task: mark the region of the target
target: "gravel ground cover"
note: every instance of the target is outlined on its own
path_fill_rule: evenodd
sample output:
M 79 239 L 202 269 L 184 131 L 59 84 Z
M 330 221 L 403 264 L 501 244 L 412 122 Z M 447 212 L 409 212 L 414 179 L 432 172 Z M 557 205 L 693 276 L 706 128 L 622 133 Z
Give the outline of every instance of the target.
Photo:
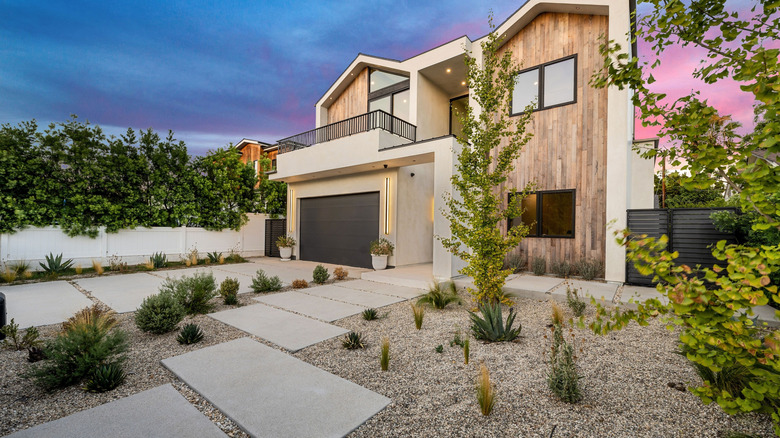
M 584 398 L 579 404 L 570 405 L 556 399 L 547 388 L 545 355 L 552 345 L 549 324 L 550 305 L 547 301 L 517 299 L 515 307 L 519 314 L 517 320 L 524 326 L 517 342 L 486 344 L 470 339 L 471 361 L 465 366 L 461 347 L 449 345 L 458 328 L 465 337 L 469 329 L 468 305 L 451 305 L 445 310 L 426 309 L 422 330 L 415 330 L 410 304 L 406 301 L 379 310 L 388 316 L 377 321 L 366 321 L 359 315 L 336 321 L 336 325 L 362 333 L 368 342 L 364 350 L 344 350 L 339 337 L 302 350 L 294 356 L 390 398 L 391 404 L 350 435 L 354 437 L 396 436 L 401 437 L 457 436 L 462 437 L 726 437 L 728 432 L 738 431 L 759 436 L 773 436 L 770 419 L 760 415 L 728 416 L 715 404 L 705 406 L 695 395 L 669 387 L 669 382 L 695 384 L 700 380 L 683 357 L 675 354 L 676 336 L 657 321 L 646 327 L 632 327 L 604 336 L 593 335 L 586 329 L 573 329 L 567 336 L 574 336 Z M 497 391 L 497 399 L 492 416 L 482 417 L 476 398 L 475 386 L 480 360 L 487 365 Z M 390 365 L 387 373 L 379 370 L 380 343 L 384 335 L 390 338 Z M 443 354 L 434 351 L 440 343 L 444 348 Z M 461 292 L 465 303 L 469 302 L 465 293 Z

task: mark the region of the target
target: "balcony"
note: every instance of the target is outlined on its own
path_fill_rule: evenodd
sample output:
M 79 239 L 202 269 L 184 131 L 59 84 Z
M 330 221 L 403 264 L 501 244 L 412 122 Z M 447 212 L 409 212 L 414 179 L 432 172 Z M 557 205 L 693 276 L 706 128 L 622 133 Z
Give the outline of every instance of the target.
M 330 124 L 299 134 L 279 140 L 277 144 L 279 148 L 277 153 L 281 154 L 306 148 L 319 143 L 323 143 L 352 135 L 377 129 L 381 129 L 413 142 L 416 141 L 416 126 L 380 110 L 377 110 Z

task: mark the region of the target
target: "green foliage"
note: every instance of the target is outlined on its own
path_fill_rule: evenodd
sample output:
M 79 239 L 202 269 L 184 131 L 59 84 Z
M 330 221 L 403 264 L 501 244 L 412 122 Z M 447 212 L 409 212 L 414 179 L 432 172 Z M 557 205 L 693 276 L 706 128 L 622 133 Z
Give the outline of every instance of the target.
M 546 259 L 541 256 L 534 256 L 531 261 L 531 269 L 534 275 L 540 276 L 546 274 Z
M 780 3 L 763 2 L 742 13 L 727 9 L 725 0 L 702 0 L 693 2 L 649 0 L 650 10 L 639 20 L 637 37 L 651 44 L 653 64 L 647 65 L 635 57 L 631 58 L 614 42 L 602 46 L 603 68 L 592 80 L 595 85 L 634 89 L 632 97 L 644 125 L 660 126 L 659 136 L 667 138 L 670 147 L 644 151 L 645 156 L 666 158 L 688 175 L 680 183 L 687 189 L 703 189 L 711 186 L 713 180 L 722 180 L 734 192 L 742 211 L 755 213 L 760 219 L 751 225 L 755 231 L 780 227 L 780 204 L 775 194 L 780 193 L 780 168 L 764 158 L 780 152 L 780 102 L 778 64 L 780 49 L 765 41 L 776 41 L 780 35 Z M 695 274 L 691 267 L 674 263 L 677 254 L 666 251 L 666 238 L 652 239 L 623 232 L 618 241 L 627 247 L 629 260 L 645 275 L 652 274 L 661 282 L 656 289 L 670 301 L 648 300 L 633 311 L 599 309 L 599 317 L 591 326 L 597 333 L 621 328 L 633 319 L 642 324 L 655 315 L 672 313 L 672 322 L 682 327 L 679 340 L 689 347 L 688 359 L 715 372 L 734 363 L 743 364 L 759 380 L 735 395 L 706 385 L 691 390 L 706 403 L 716 402 L 728 413 L 760 411 L 771 415 L 776 433 L 780 435 L 780 406 L 766 401 L 779 399 L 780 391 L 780 332 L 776 329 L 759 330 L 751 319 L 753 307 L 778 300 L 777 284 L 772 286 L 770 276 L 780 268 L 780 245 L 727 245 L 723 240 L 712 248 L 713 256 L 723 263 Z M 693 76 L 708 84 L 715 84 L 725 79 L 735 80 L 754 103 L 756 128 L 747 135 L 739 135 L 739 125 L 717 111 L 695 91 L 686 96 L 669 98 L 648 88 L 654 81 L 652 74 L 666 48 L 696 46 L 706 51 L 707 57 L 694 70 Z
M 362 314 L 363 319 L 369 321 L 373 320 L 377 320 L 379 318 L 377 309 L 372 308 L 368 308 L 363 311 Z
M 575 363 L 574 350 L 571 344 L 566 341 L 564 337 L 562 324 L 555 324 L 553 327 L 553 345 L 551 349 L 550 371 L 547 376 L 548 385 L 552 392 L 561 400 L 568 403 L 576 403 L 582 399 L 582 395 L 579 383 L 581 376 L 578 374 Z
M 21 260 L 10 266 L 11 270 L 12 270 L 19 276 L 21 276 L 30 271 L 30 263 L 24 260 Z
M 469 364 L 470 354 L 470 342 L 468 338 L 464 341 L 463 347 L 464 361 L 464 362 L 467 366 Z
M 204 335 L 200 327 L 196 324 L 191 323 L 184 326 L 177 337 L 177 342 L 184 345 L 189 345 L 194 344 L 199 342 L 203 339 Z
M 552 263 L 551 270 L 553 274 L 559 277 L 567 278 L 571 276 L 574 272 L 574 266 L 567 260 L 560 260 Z
M 666 195 L 665 208 L 692 208 L 715 207 L 722 207 L 726 205 L 726 201 L 724 197 L 724 189 L 723 184 L 717 181 L 712 182 L 711 186 L 703 188 L 686 188 L 682 181 L 687 180 L 687 176 L 675 171 L 671 171 L 666 174 L 665 182 L 666 190 Z M 654 176 L 655 184 L 655 193 L 658 198 L 660 203 L 663 191 L 661 175 L 657 174 Z
M 120 363 L 109 363 L 97 366 L 90 377 L 87 381 L 84 389 L 89 392 L 100 393 L 110 391 L 116 388 L 125 381 L 125 374 Z
M 459 328 L 455 331 L 453 339 L 449 342 L 451 347 L 457 345 L 463 348 L 465 346 L 465 342 L 462 337 L 461 334 L 460 328 Z
M 384 255 L 388 256 L 392 256 L 394 251 L 394 247 L 393 243 L 388 240 L 384 238 L 380 238 L 371 242 L 370 243 L 370 254 L 373 255 L 380 256 Z
M 220 284 L 219 293 L 223 300 L 224 304 L 229 305 L 234 305 L 238 304 L 238 292 L 240 284 L 238 280 L 234 278 L 227 278 Z
M 74 260 L 70 259 L 63 262 L 63 254 L 61 253 L 56 257 L 51 253 L 45 256 L 46 264 L 38 263 L 47 275 L 55 276 L 65 272 L 72 266 Z
M 485 417 L 491 414 L 495 401 L 495 390 L 491 382 L 489 372 L 484 363 L 480 363 L 480 374 L 477 380 L 477 397 L 481 412 Z
M 424 317 L 425 312 L 425 308 L 423 306 L 419 306 L 414 304 L 411 304 L 415 326 L 417 330 L 421 329 Z
M 262 269 L 259 269 L 253 279 L 251 288 L 255 292 L 270 292 L 280 290 L 282 287 L 282 283 L 278 276 L 268 277 Z
M 190 277 L 188 276 L 183 276 L 179 279 L 167 278 L 160 288 L 160 293 L 170 293 L 175 299 L 184 309 L 187 314 L 204 314 L 209 312 L 213 308 L 209 301 L 217 295 L 215 278 L 212 273 L 199 272 Z
M 363 338 L 361 334 L 357 332 L 348 332 L 342 340 L 342 347 L 349 350 L 360 349 L 366 348 L 363 342 Z
M 449 221 L 452 238 L 439 238 L 447 250 L 468 263 L 460 272 L 473 278 L 477 290 L 468 289 L 479 302 L 503 300 L 508 304 L 511 300 L 502 294 L 503 286 L 511 270 L 502 267 L 506 254 L 516 248 L 528 231 L 528 227 L 524 225 L 513 227 L 503 234 L 499 225 L 521 214 L 521 202 L 530 186 L 519 193 L 512 189 L 509 203 L 503 208 L 507 195 L 506 182 L 523 147 L 532 137 L 525 129 L 534 112 L 530 110 L 519 116 L 509 117 L 515 80 L 519 67 L 511 60 L 511 50 L 499 57 L 498 53 L 502 43 L 490 16 L 489 24 L 492 30 L 482 45 L 482 59 L 478 60 L 466 53 L 465 59 L 470 97 L 481 109 L 478 115 L 470 105 L 458 116 L 463 128 L 463 135 L 458 137 L 459 147 L 455 152 L 457 156 L 456 170 L 451 180 L 455 194 L 446 195 L 443 214 Z
M 268 214 L 272 219 L 286 214 L 287 206 L 287 184 L 279 181 L 273 181 L 267 178 L 262 178 L 256 191 L 258 199 L 256 212 Z
M 469 312 L 470 318 L 472 323 L 471 330 L 475 338 L 489 342 L 500 342 L 511 341 L 517 338 L 521 332 L 522 326 L 518 323 L 517 328 L 512 328 L 516 315 L 511 307 L 505 323 L 504 322 L 500 303 L 486 303 L 479 306 L 482 316 L 473 312 Z
M 170 291 L 161 291 L 160 293 L 145 298 L 141 305 L 135 313 L 135 321 L 138 328 L 145 332 L 156 334 L 163 334 L 174 330 L 183 319 L 186 313 L 184 309 L 174 297 Z
M 325 267 L 321 265 L 317 265 L 313 272 L 313 279 L 314 283 L 321 284 L 325 283 L 330 277 L 330 275 Z
M 382 371 L 386 371 L 389 369 L 390 351 L 390 345 L 389 338 L 383 337 L 380 348 L 380 368 Z
M 279 236 L 276 241 L 277 247 L 291 248 L 295 246 L 297 242 L 296 241 L 293 236 L 285 235 L 281 236 Z
M 578 289 L 569 287 L 568 283 L 566 286 L 566 292 L 567 304 L 573 313 L 577 317 L 581 317 L 584 313 L 587 306 L 587 303 L 581 299 L 578 295 Z
M 221 259 L 223 259 L 222 253 L 220 252 L 215 251 L 213 252 L 207 253 L 207 256 L 210 263 L 219 263 Z
M 439 353 L 443 353 L 444 348 L 442 344 L 440 344 L 434 348 L 435 352 Z
M 451 303 L 455 302 L 462 303 L 457 292 L 457 288 L 453 282 L 447 282 L 445 283 L 435 283 L 428 289 L 430 291 L 417 300 L 417 305 L 427 304 L 437 309 L 444 309 Z
M 18 351 L 26 349 L 30 350 L 42 344 L 42 342 L 39 338 L 39 332 L 37 328 L 33 326 L 26 329 L 24 334 L 20 338 L 19 331 L 19 325 L 15 323 L 14 317 L 8 324 L 0 329 L 0 333 L 5 334 L 4 347 Z
M 578 274 L 585 280 L 589 281 L 601 276 L 603 271 L 603 264 L 600 260 L 592 258 L 584 258 L 577 261 L 575 265 L 575 268 Z
M 87 378 L 94 375 L 96 369 L 104 365 L 113 364 L 121 364 L 125 358 L 122 354 L 127 350 L 127 335 L 119 329 L 115 329 L 102 318 L 85 319 L 77 317 L 78 323 L 69 324 L 58 337 L 46 343 L 45 352 L 47 359 L 39 366 L 34 366 L 26 376 L 32 378 L 35 383 L 48 390 L 64 387 L 78 383 Z
M 157 269 L 166 267 L 167 263 L 167 257 L 164 253 L 160 252 L 155 252 L 150 259 L 152 263 L 154 268 Z
M 739 394 L 746 388 L 750 387 L 752 383 L 760 383 L 760 379 L 753 375 L 747 367 L 739 363 L 726 364 L 720 367 L 719 371 L 714 371 L 708 367 L 689 360 L 690 363 L 704 383 L 720 391 L 725 391 L 731 394 Z M 676 352 L 685 357 L 690 353 L 696 354 L 687 344 L 680 344 L 680 350 Z M 708 347 L 706 349 L 714 350 L 714 347 Z M 780 400 L 774 400 L 776 405 Z

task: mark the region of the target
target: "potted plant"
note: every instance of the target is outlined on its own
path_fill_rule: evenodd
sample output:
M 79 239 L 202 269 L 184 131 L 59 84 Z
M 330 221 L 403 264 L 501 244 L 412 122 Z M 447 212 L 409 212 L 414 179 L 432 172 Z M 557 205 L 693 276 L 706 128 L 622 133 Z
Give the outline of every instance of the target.
M 282 235 L 284 236 L 279 236 L 276 242 L 278 248 L 279 248 L 281 259 L 284 261 L 289 261 L 291 257 L 292 253 L 292 249 L 296 244 L 295 240 L 292 236 L 286 235 Z
M 372 265 L 375 270 L 384 270 L 387 266 L 387 257 L 393 255 L 394 246 L 390 241 L 384 238 L 381 238 L 370 243 L 370 251 L 372 258 Z

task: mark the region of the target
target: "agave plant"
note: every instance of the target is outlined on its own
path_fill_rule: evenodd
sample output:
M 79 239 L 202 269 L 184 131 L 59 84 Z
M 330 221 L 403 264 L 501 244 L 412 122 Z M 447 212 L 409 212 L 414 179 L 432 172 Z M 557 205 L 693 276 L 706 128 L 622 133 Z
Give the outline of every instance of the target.
M 366 348 L 363 342 L 363 338 L 361 334 L 357 332 L 351 332 L 346 335 L 342 341 L 342 345 L 344 348 L 349 350 Z
M 518 322 L 518 328 L 512 328 L 516 314 L 511 307 L 505 323 L 504 322 L 500 303 L 493 303 L 480 305 L 480 311 L 482 316 L 473 312 L 469 312 L 472 324 L 471 330 L 475 338 L 489 342 L 496 342 L 511 341 L 518 337 L 521 331 L 522 327 Z
M 152 262 L 153 266 L 155 269 L 164 268 L 167 264 L 167 255 L 161 252 L 156 252 L 151 256 L 150 261 Z
M 437 283 L 430 287 L 429 292 L 418 299 L 417 304 L 419 305 L 424 304 L 428 304 L 437 309 L 443 309 L 451 303 L 456 302 L 460 303 L 461 301 L 457 293 L 457 288 L 453 282 L 449 282 L 445 283 Z
M 379 319 L 378 312 L 375 308 L 369 308 L 364 310 L 363 309 L 362 315 L 363 319 L 369 321 Z
M 177 337 L 177 341 L 181 344 L 188 345 L 196 343 L 202 340 L 204 335 L 202 331 L 198 325 L 190 323 L 184 326 Z
M 56 257 L 51 253 L 45 256 L 46 264 L 40 263 L 39 264 L 46 274 L 51 275 L 56 275 L 60 274 L 64 272 L 72 266 L 74 260 L 70 259 L 63 262 L 63 254 L 61 253 Z
M 210 263 L 219 263 L 221 258 L 223 258 L 223 256 L 221 252 L 214 251 L 214 252 L 207 253 L 207 256 Z
M 100 393 L 109 391 L 114 389 L 123 383 L 125 379 L 125 374 L 120 363 L 109 363 L 97 367 L 90 378 L 86 383 L 84 389 L 89 392 L 95 392 Z

